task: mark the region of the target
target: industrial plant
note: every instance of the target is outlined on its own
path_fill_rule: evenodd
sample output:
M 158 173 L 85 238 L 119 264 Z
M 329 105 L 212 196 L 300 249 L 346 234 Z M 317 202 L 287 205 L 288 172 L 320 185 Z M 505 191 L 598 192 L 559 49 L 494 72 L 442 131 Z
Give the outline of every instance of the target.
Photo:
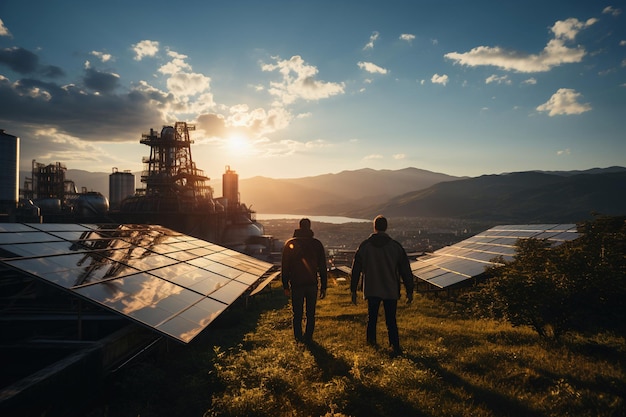
M 19 189 L 19 138 L 1 131 L 2 161 L 2 174 L 0 186 L 0 221 L 57 223 L 79 222 L 133 224 L 156 224 L 266 260 L 272 260 L 272 254 L 280 250 L 280 243 L 265 234 L 263 225 L 256 221 L 256 213 L 240 200 L 238 174 L 227 165 L 222 178 L 222 197 L 215 197 L 213 188 L 208 185 L 209 178 L 196 165 L 192 157 L 190 131 L 195 130 L 195 126 L 184 122 L 177 122 L 172 126 L 164 126 L 160 132 L 153 129 L 141 136 L 140 143 L 150 147 L 149 156 L 143 158 L 144 167 L 140 180 L 144 187 L 135 188 L 135 176 L 130 170 L 120 171 L 115 166 L 109 176 L 109 198 L 98 191 L 78 190 L 74 182 L 67 177 L 67 167 L 61 162 L 46 165 L 33 160 L 31 175 L 24 180 L 23 188 Z
M 190 132 L 195 127 L 183 122 L 141 135 L 140 143 L 150 147 L 150 155 L 143 158 L 142 187 L 135 189 L 135 174 L 114 168 L 109 176 L 109 198 L 97 191 L 78 190 L 63 163 L 43 164 L 33 160 L 30 175 L 25 178 L 23 188 L 19 187 L 20 138 L 0 130 L 0 322 L 3 338 L 0 347 L 0 416 L 18 409 L 24 415 L 66 415 L 80 406 L 75 397 L 91 398 L 93 384 L 99 385 L 101 378 L 164 341 L 189 343 L 234 302 L 248 299 L 263 290 L 280 273 L 274 258 L 283 244 L 265 234 L 253 211 L 240 201 L 237 173 L 227 165 L 222 178 L 224 196 L 216 198 L 206 176 L 192 160 Z M 73 394 L 71 399 L 63 397 L 60 387 Z

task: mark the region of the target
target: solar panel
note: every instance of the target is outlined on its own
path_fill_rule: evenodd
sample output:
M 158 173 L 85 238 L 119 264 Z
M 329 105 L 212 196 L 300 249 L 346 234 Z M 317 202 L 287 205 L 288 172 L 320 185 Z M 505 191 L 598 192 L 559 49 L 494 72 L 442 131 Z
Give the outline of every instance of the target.
M 441 289 L 446 288 L 477 276 L 483 273 L 487 267 L 499 265 L 494 261 L 499 255 L 509 262 L 515 256 L 516 244 L 519 239 L 535 238 L 540 239 L 546 239 L 554 246 L 578 238 L 576 224 L 542 224 L 540 225 L 503 225 L 497 226 L 450 246 L 445 247 L 434 252 L 411 263 L 411 268 L 414 275 L 420 280 Z
M 271 264 L 235 251 L 160 226 L 142 225 L 38 224 L 0 223 L 0 262 L 90 301 L 181 342 L 188 343 L 247 290 L 259 291 L 270 282 L 276 267 Z

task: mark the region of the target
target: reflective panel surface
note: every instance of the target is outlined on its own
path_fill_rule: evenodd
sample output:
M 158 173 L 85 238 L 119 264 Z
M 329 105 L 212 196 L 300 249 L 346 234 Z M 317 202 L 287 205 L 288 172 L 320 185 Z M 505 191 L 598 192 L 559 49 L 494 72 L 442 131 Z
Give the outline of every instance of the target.
M 575 224 L 543 224 L 541 225 L 503 225 L 495 227 L 450 246 L 445 247 L 419 259 L 411 263 L 412 272 L 419 279 L 439 288 L 445 288 L 481 274 L 489 267 L 499 265 L 497 257 L 501 257 L 507 261 L 511 261 L 515 254 L 517 240 L 526 238 L 546 239 L 554 246 L 576 239 L 578 235 Z
M 271 264 L 232 250 L 158 226 L 146 225 L 36 224 L 4 223 L 0 226 L 0 262 L 77 295 L 105 308 L 116 312 L 181 342 L 188 343 L 246 291 L 257 291 L 269 283 L 268 276 L 276 277 L 275 267 Z

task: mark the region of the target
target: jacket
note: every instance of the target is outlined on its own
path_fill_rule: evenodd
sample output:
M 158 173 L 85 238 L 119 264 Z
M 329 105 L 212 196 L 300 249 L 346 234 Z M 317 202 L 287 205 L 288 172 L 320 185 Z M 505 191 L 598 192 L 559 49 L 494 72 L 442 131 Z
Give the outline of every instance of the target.
M 414 280 L 407 254 L 400 243 L 394 240 L 386 232 L 377 232 L 361 243 L 356 252 L 351 271 L 351 292 L 356 292 L 362 277 L 361 287 L 365 298 L 374 297 L 385 299 L 400 299 L 401 278 L 405 286 L 407 293 L 412 295 L 414 287 Z
M 283 248 L 282 259 L 281 272 L 283 287 L 285 289 L 301 287 L 313 285 L 317 286 L 319 277 L 321 290 L 326 290 L 327 286 L 327 273 L 326 256 L 324 248 L 321 242 L 317 239 L 313 237 L 314 233 L 309 229 L 296 229 L 294 232 L 294 237 L 286 241 Z

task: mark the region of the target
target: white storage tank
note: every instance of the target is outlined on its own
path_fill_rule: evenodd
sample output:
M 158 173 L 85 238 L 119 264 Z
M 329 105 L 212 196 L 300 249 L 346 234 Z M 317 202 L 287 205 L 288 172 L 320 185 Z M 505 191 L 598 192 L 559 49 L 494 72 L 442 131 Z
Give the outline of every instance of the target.
M 122 172 L 118 172 L 117 168 L 113 168 L 113 172 L 109 177 L 109 203 L 110 209 L 119 209 L 122 201 L 128 197 L 132 197 L 135 193 L 135 175 L 128 170 Z
M 5 213 L 11 211 L 16 208 L 19 198 L 19 153 L 20 149 L 19 142 L 19 137 L 14 136 L 6 133 L 4 129 L 0 129 L 0 211 Z

